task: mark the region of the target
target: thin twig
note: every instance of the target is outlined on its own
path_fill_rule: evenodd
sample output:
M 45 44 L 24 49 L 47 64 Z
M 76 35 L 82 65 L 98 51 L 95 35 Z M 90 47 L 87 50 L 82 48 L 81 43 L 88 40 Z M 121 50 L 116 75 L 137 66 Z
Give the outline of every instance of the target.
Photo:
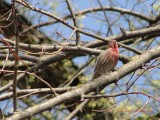
M 113 32 L 110 24 L 106 13 L 104 8 L 100 1 L 101 0 L 97 0 L 101 8 L 107 23 L 108 23 L 108 28 L 107 37 L 109 34 L 109 30 L 113 36 Z
M 92 99 L 88 99 L 84 100 L 79 106 L 78 104 L 78 108 L 77 106 L 76 109 L 69 114 L 66 118 L 65 120 L 72 120 L 76 114 L 80 111 L 82 112 L 82 110 L 91 100 Z M 92 93 L 92 95 L 96 94 L 97 93 Z
M 82 66 L 82 67 L 77 70 L 79 71 L 76 71 L 76 73 L 72 75 L 74 76 L 70 77 L 72 78 L 68 80 L 64 83 L 68 82 L 66 85 L 62 84 L 66 87 L 72 84 L 75 79 L 83 72 L 86 67 L 87 66 L 92 62 L 93 58 L 92 58 L 87 62 Z
M 66 2 L 68 6 L 68 8 L 70 12 L 73 19 L 74 26 L 77 28 L 78 28 L 78 26 L 75 14 L 74 13 L 70 3 L 69 0 L 66 0 Z M 76 31 L 76 45 L 78 45 L 80 40 L 80 35 L 78 31 Z
M 148 97 L 148 99 L 144 105 L 145 106 L 143 106 L 135 113 L 134 114 L 130 119 L 134 117 L 135 116 L 145 108 L 148 103 L 150 99 L 150 97 Z
M 159 99 L 145 93 L 141 92 L 122 92 L 124 93 L 120 93 L 108 95 L 85 95 L 81 96 L 85 99 L 89 99 L 100 98 L 115 97 L 122 96 L 122 95 L 135 94 L 141 94 L 146 96 L 152 98 L 157 101 L 160 102 L 160 100 Z
M 97 110 L 93 109 L 92 111 L 97 112 L 107 112 L 116 107 L 116 101 L 114 97 L 113 96 L 114 103 L 110 108 L 101 110 Z

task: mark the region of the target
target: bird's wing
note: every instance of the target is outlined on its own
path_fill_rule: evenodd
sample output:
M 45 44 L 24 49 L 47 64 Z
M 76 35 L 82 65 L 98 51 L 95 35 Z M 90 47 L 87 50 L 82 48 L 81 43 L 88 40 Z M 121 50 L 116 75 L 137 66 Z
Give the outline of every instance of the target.
M 102 66 L 103 64 L 104 66 L 104 63 L 108 61 L 108 57 L 107 59 L 109 52 L 108 48 L 107 50 L 103 51 L 97 58 L 95 67 L 94 72 L 96 72 L 96 70 L 101 70 L 98 68 Z

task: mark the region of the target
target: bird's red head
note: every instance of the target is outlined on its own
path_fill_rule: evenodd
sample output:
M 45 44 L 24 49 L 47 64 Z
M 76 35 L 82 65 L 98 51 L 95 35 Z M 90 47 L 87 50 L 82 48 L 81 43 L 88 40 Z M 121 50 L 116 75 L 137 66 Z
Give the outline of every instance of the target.
M 118 45 L 116 40 L 111 40 L 109 43 L 109 48 L 111 48 L 117 51 L 118 53 Z

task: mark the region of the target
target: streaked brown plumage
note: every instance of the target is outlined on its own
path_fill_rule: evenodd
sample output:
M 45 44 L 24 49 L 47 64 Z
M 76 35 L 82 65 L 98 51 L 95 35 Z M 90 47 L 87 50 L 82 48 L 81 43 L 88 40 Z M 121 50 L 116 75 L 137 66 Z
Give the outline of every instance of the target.
M 117 64 L 118 63 L 119 55 L 118 46 L 116 40 L 111 40 L 109 43 L 109 48 L 102 52 L 97 58 L 97 59 L 94 71 L 93 78 L 91 79 L 93 79 L 97 78 L 103 74 L 107 73 L 113 70 Z

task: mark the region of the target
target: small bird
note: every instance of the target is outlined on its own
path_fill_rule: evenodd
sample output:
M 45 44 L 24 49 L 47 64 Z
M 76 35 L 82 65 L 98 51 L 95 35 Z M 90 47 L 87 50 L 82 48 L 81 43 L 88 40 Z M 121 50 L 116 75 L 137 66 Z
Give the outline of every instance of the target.
M 102 52 L 97 58 L 97 59 L 93 75 L 92 80 L 97 78 L 101 76 L 103 74 L 105 74 L 113 70 L 114 70 L 114 69 L 118 62 L 119 57 L 119 53 L 117 41 L 115 40 L 111 40 L 109 43 L 109 48 Z

